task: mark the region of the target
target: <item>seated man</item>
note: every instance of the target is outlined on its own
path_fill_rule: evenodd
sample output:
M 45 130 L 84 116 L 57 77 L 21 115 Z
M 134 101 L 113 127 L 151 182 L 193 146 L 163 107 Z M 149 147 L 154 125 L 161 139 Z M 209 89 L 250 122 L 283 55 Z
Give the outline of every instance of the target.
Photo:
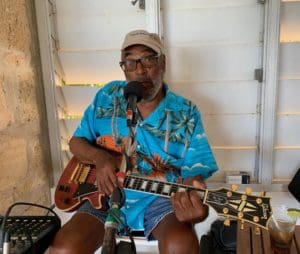
M 132 153 L 131 159 L 134 166 L 133 174 L 137 174 L 143 177 L 168 182 L 177 182 L 200 188 L 205 188 L 204 179 L 210 176 L 218 169 L 202 125 L 200 114 L 196 106 L 188 100 L 172 92 L 163 80 L 166 68 L 166 59 L 165 50 L 157 34 L 149 33 L 143 30 L 136 30 L 127 34 L 122 45 L 120 65 L 127 81 L 112 81 L 98 91 L 93 102 L 86 110 L 80 124 L 70 141 L 70 150 L 80 161 L 88 161 L 96 166 L 98 191 L 109 196 L 118 185 L 116 174 L 119 167 L 117 157 L 126 143 L 129 131 L 126 122 L 126 108 L 127 102 L 123 94 L 125 87 L 129 81 L 138 81 L 142 87 L 143 94 L 141 99 L 137 104 L 139 115 L 136 127 L 134 131 L 135 135 L 134 141 L 131 147 Z M 199 242 L 193 224 L 203 221 L 208 216 L 208 207 L 202 203 L 201 199 L 195 191 L 173 193 L 170 199 L 150 194 L 125 189 L 125 195 L 126 199 L 122 211 L 125 215 L 128 226 L 133 230 L 144 230 L 146 238 L 158 240 L 159 253 L 186 254 L 199 253 Z M 97 210 L 89 202 L 85 202 L 71 219 L 61 229 L 56 236 L 49 253 L 94 253 L 102 244 L 105 231 L 104 226 L 108 211 Z

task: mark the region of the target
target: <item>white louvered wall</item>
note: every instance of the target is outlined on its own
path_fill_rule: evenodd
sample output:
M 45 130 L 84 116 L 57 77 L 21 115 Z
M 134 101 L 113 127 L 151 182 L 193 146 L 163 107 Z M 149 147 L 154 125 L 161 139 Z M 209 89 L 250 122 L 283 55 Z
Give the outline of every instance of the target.
M 259 148 L 261 90 L 263 85 L 254 79 L 254 70 L 263 68 L 264 4 L 256 0 L 161 0 L 162 28 L 163 39 L 167 49 L 167 71 L 166 80 L 172 89 L 194 101 L 200 108 L 208 137 L 221 170 L 211 178 L 212 182 L 224 181 L 225 171 L 238 170 L 248 171 L 254 180 L 254 176 L 258 174 Z M 79 121 L 84 109 L 91 100 L 98 89 L 98 85 L 114 79 L 124 79 L 118 63 L 120 58 L 120 45 L 125 34 L 132 29 L 146 29 L 152 26 L 147 23 L 146 12 L 131 4 L 131 0 L 48 0 L 55 3 L 55 24 L 51 31 L 56 30 L 58 60 L 55 60 L 56 99 L 59 116 L 59 129 L 61 140 L 63 162 L 64 166 L 71 156 L 68 151 L 67 143 Z M 281 35 L 293 35 L 293 42 L 282 42 L 280 47 L 279 66 L 278 104 L 274 153 L 274 180 L 290 179 L 300 162 L 300 133 L 297 128 L 300 122 L 299 95 L 300 60 L 299 33 L 294 32 L 299 26 L 299 1 L 283 2 L 281 17 Z M 155 1 L 146 0 L 146 9 L 147 3 Z
M 66 0 L 62 1 L 56 1 L 57 17 L 57 28 L 59 40 L 59 48 L 58 52 L 65 74 L 62 78 L 66 84 L 61 86 L 61 80 L 57 87 L 57 92 L 60 116 L 60 130 L 61 134 L 63 165 L 66 165 L 71 156 L 68 150 L 68 141 L 79 122 L 85 108 L 92 100 L 99 86 L 113 79 L 123 79 L 123 74 L 119 66 L 120 56 L 120 47 L 124 36 L 129 30 L 136 29 L 146 29 L 146 22 L 145 11 L 138 8 L 138 5 L 134 6 L 128 1 L 101 1 L 89 0 L 85 1 L 79 0 Z
M 173 88 L 180 93 L 193 100 L 200 108 L 208 137 L 221 170 L 210 181 L 224 180 L 224 172 L 231 170 L 240 170 L 247 171 L 254 175 L 257 146 L 257 133 L 260 116 L 256 106 L 260 103 L 260 83 L 254 79 L 254 70 L 262 67 L 262 38 L 264 14 L 264 6 L 254 0 L 250 1 L 179 1 L 169 0 L 164 2 L 164 27 L 165 41 L 168 48 L 169 58 L 168 80 Z

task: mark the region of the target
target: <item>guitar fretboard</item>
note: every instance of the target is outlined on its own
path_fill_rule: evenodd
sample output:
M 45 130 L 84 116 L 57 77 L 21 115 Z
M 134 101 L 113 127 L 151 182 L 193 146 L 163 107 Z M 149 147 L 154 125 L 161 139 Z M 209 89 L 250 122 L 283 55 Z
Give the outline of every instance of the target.
M 200 189 L 185 185 L 172 183 L 157 181 L 158 180 L 147 179 L 140 177 L 131 175 L 126 177 L 124 181 L 124 187 L 132 190 L 150 193 L 157 195 L 168 197 L 170 197 L 173 192 L 184 191 L 190 191 L 194 190 L 197 191 L 201 199 L 203 200 L 205 192 L 205 190 Z

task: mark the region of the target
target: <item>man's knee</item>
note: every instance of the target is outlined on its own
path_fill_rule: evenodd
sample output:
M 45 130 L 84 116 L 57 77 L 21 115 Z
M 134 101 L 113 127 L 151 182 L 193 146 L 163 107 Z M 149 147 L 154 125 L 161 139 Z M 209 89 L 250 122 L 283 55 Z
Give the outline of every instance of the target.
M 65 239 L 65 240 L 62 239 L 57 235 L 54 240 L 52 244 L 49 249 L 49 254 L 66 254 L 77 253 L 75 248 L 76 248 L 72 243 Z
M 159 245 L 161 249 L 161 253 L 165 253 L 184 254 L 188 253 L 190 254 L 199 253 L 199 242 L 197 236 L 194 231 L 193 229 L 184 231 L 177 232 L 175 231 L 171 231 L 167 234 L 165 236 L 163 240 L 159 242 Z
M 71 218 L 58 232 L 55 237 L 51 245 L 50 250 L 50 254 L 66 254 L 73 253 L 71 254 L 84 253 L 86 254 L 90 253 L 94 253 L 95 250 L 100 247 L 104 233 L 104 229 L 103 224 L 96 219 L 92 216 L 87 214 L 83 214 L 78 213 Z
M 100 246 L 96 246 L 96 243 L 89 241 L 84 242 L 80 237 L 78 237 L 74 236 L 74 238 L 70 237 L 65 237 L 61 234 L 58 233 L 54 239 L 49 249 L 49 254 L 80 254 L 84 253 L 87 254 L 91 254 L 95 252 L 95 250 Z

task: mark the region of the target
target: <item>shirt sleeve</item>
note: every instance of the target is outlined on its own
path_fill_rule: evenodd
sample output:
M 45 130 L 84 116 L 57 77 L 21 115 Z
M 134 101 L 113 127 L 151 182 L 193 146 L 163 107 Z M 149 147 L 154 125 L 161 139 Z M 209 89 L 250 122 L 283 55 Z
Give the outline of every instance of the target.
M 183 178 L 192 177 L 197 175 L 201 175 L 203 179 L 205 179 L 212 175 L 214 172 L 218 170 L 217 164 L 206 136 L 202 123 L 200 113 L 195 106 L 193 110 L 192 117 L 194 118 L 195 124 L 194 130 L 191 137 L 184 160 L 183 165 L 181 169 L 181 174 Z
M 99 92 L 98 92 L 93 101 L 86 109 L 80 123 L 72 136 L 84 138 L 88 140 L 90 143 L 94 142 L 96 138 L 96 134 L 94 128 L 94 124 L 96 111 L 98 98 L 99 96 Z

